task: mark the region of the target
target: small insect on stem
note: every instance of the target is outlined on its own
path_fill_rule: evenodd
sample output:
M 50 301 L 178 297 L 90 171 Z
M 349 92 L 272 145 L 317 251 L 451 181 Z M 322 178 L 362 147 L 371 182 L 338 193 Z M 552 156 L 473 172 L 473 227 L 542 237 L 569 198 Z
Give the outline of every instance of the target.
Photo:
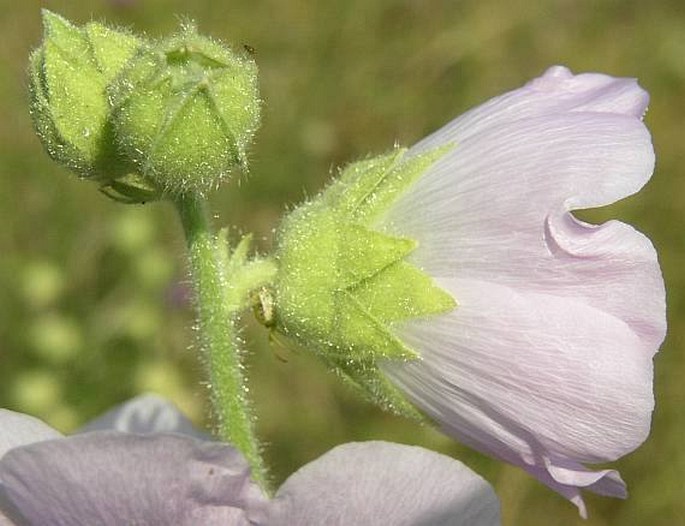
M 276 323 L 274 298 L 272 292 L 269 288 L 262 287 L 256 295 L 253 310 L 255 316 L 258 322 L 268 328 L 274 327 Z
M 269 329 L 269 343 L 277 358 L 283 362 L 288 362 L 287 358 L 283 356 L 276 351 L 276 346 L 285 349 L 289 348 L 288 342 L 281 339 L 275 329 L 276 323 L 276 319 L 275 304 L 272 291 L 268 288 L 264 287 L 253 296 L 253 312 L 258 322 Z

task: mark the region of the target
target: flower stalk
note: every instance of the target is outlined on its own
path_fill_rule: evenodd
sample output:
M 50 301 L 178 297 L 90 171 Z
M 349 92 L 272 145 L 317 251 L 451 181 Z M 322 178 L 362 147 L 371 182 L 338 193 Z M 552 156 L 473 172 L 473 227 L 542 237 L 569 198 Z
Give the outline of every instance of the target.
M 260 452 L 260 446 L 254 431 L 254 420 L 250 407 L 236 325 L 238 315 L 248 300 L 249 295 L 262 280 L 268 280 L 273 273 L 268 270 L 269 262 L 246 262 L 246 242 L 241 242 L 231 256 L 227 257 L 228 246 L 225 238 L 212 232 L 204 201 L 196 195 L 187 194 L 174 200 L 186 235 L 191 273 L 195 291 L 199 336 L 209 377 L 212 406 L 220 438 L 224 441 L 232 444 L 244 455 L 251 467 L 254 478 L 262 488 L 267 489 L 266 470 Z M 231 281 L 235 274 L 236 282 Z

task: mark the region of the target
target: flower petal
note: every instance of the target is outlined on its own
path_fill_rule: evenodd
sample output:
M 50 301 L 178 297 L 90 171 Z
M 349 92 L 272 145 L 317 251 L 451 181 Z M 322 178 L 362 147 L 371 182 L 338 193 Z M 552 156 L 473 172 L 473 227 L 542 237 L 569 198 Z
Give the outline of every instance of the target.
M 528 471 L 547 485 L 564 496 L 578 507 L 581 516 L 587 519 L 587 510 L 581 492 L 581 488 L 600 495 L 619 498 L 627 498 L 627 493 L 625 484 L 617 471 L 611 470 L 589 471 L 582 465 L 565 460 L 560 460 L 555 464 L 546 461 L 546 468 L 529 467 Z
M 411 150 L 415 153 L 433 148 L 446 142 L 454 142 L 459 143 L 473 135 L 479 134 L 486 128 L 495 129 L 504 124 L 541 115 L 581 112 L 611 113 L 641 118 L 645 112 L 649 101 L 649 96 L 637 83 L 636 79 L 618 78 L 596 73 L 589 73 L 574 75 L 568 68 L 561 66 L 552 66 L 540 77 L 530 82 L 523 87 L 494 98 L 462 115 L 420 142 Z
M 60 433 L 41 421 L 31 416 L 0 408 L 0 459 L 9 451 L 16 447 L 42 441 L 62 437 Z M 15 524 L 17 513 L 13 506 L 5 500 L 0 490 L 0 526 L 11 526 Z
M 459 299 L 459 307 L 449 314 L 409 324 L 400 330 L 402 337 L 423 359 L 406 363 L 386 362 L 381 368 L 415 403 L 440 424 L 444 431 L 478 450 L 522 467 L 554 489 L 575 484 L 586 470 L 580 463 L 613 460 L 636 448 L 648 435 L 653 406 L 651 354 L 645 352 L 643 343 L 627 323 L 576 299 L 540 293 L 524 292 L 502 285 L 474 280 L 438 279 L 439 285 Z M 597 480 L 583 484 L 592 490 Z
M 460 226 L 467 220 L 488 220 L 510 218 L 510 214 L 523 215 L 521 219 L 539 221 L 551 211 L 562 207 L 573 209 L 607 205 L 638 191 L 650 178 L 654 164 L 654 154 L 649 132 L 639 120 L 626 116 L 603 113 L 568 113 L 543 116 L 505 123 L 457 141 L 454 148 L 427 171 L 391 210 L 391 217 L 403 218 L 423 204 L 437 205 L 439 209 L 428 214 L 443 222 L 440 226 Z
M 53 440 L 13 449 L 0 462 L 0 493 L 20 511 L 28 524 L 37 525 L 51 524 L 57 526 L 140 524 L 177 524 L 181 525 L 248 524 L 245 510 L 264 506 L 264 497 L 251 480 L 248 466 L 242 456 L 232 447 L 175 434 L 133 435 L 110 432 L 95 432 L 64 439 Z
M 637 191 L 650 177 L 654 160 L 649 133 L 639 120 L 621 115 L 579 112 L 531 118 L 505 124 L 468 137 L 417 181 L 386 217 L 382 226 L 393 234 L 417 239 L 421 245 L 412 256 L 415 263 L 433 276 L 489 281 L 518 289 L 573 298 L 626 322 L 643 340 L 644 352 L 654 354 L 665 336 L 665 292 L 656 254 L 648 239 L 623 223 L 612 221 L 600 226 L 589 225 L 575 219 L 567 210 L 608 204 Z
M 649 132 L 638 119 L 608 114 L 570 113 L 562 115 L 550 115 L 503 124 L 494 130 L 490 129 L 457 143 L 456 147 L 429 169 L 393 207 L 385 223 L 397 223 L 431 241 L 430 232 L 451 236 L 455 242 L 464 238 L 475 241 L 485 234 L 487 241 L 506 228 L 510 232 L 534 224 L 539 237 L 548 214 L 564 209 L 603 206 L 637 192 L 650 178 L 654 163 L 654 155 Z M 448 247 L 454 255 L 461 247 Z
M 27 415 L 4 409 L 0 409 L 0 459 L 13 448 L 36 442 L 57 438 L 62 436 L 59 432 L 49 426 L 36 418 Z
M 569 210 L 607 205 L 638 191 L 651 177 L 655 158 L 649 133 L 640 120 L 649 97 L 634 81 L 595 74 L 574 75 L 568 70 L 557 66 L 524 87 L 490 101 L 445 126 L 410 150 L 410 155 L 452 142 L 456 147 L 427 171 L 393 208 L 380 226 L 391 233 L 420 241 L 412 259 L 454 295 L 460 307 L 446 316 L 409 324 L 400 332 L 423 359 L 419 362 L 383 365 L 388 375 L 450 434 L 479 450 L 525 468 L 544 483 L 568 497 L 585 513 L 579 487 L 614 496 L 625 496 L 625 486 L 615 471 L 589 472 L 581 463 L 613 460 L 637 447 L 648 434 L 652 407 L 652 357 L 665 337 L 665 290 L 656 254 L 648 238 L 616 220 L 597 226 L 578 221 Z
M 132 399 L 114 408 L 82 427 L 79 431 L 80 433 L 93 431 L 108 430 L 114 430 L 123 432 L 147 434 L 152 433 L 175 432 L 203 439 L 210 439 L 210 437 L 196 429 L 190 421 L 171 403 L 165 399 L 153 394 L 145 394 Z
M 417 447 L 382 442 L 349 443 L 338 447 L 293 474 L 280 488 L 272 504 L 270 517 L 264 524 L 271 526 L 297 525 L 302 526 L 344 526 L 354 524 L 373 526 L 398 525 L 464 526 L 469 525 L 487 526 L 499 524 L 499 504 L 493 490 L 484 480 L 454 459 Z

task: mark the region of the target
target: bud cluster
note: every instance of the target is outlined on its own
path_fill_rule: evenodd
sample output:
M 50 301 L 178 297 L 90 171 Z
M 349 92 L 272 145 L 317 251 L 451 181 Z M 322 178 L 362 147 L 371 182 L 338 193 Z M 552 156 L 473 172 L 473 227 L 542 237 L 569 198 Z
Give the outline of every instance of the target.
M 31 112 L 38 134 L 51 157 L 84 178 L 97 181 L 108 195 L 131 203 L 188 193 L 205 193 L 226 179 L 235 168 L 246 166 L 246 151 L 259 124 L 260 110 L 256 64 L 246 52 L 237 53 L 225 46 L 198 34 L 194 25 L 183 26 L 177 35 L 158 41 L 151 41 L 93 22 L 78 28 L 61 17 L 44 9 L 44 42 L 32 55 L 30 64 Z

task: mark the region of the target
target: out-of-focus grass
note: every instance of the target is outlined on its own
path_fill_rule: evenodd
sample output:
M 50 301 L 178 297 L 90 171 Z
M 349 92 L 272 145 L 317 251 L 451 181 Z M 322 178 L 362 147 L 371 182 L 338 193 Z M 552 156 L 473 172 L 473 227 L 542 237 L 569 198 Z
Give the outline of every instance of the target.
M 640 450 L 617 463 L 632 493 L 626 502 L 589 496 L 590 520 L 581 522 L 572 506 L 518 470 L 489 460 L 428 429 L 378 411 L 341 386 L 307 355 L 269 346 L 266 333 L 252 325 L 246 330 L 252 393 L 276 481 L 339 442 L 376 438 L 419 444 L 460 458 L 493 482 L 500 496 L 506 525 L 672 525 L 682 523 L 685 512 L 682 478 L 685 473 L 685 362 L 682 351 L 685 326 L 683 215 L 685 204 L 683 125 L 685 118 L 685 6 L 679 1 L 438 1 L 425 2 L 348 0 L 326 1 L 163 1 L 97 2 L 77 0 L 15 2 L 0 0 L 0 145 L 0 402 L 2 406 L 33 413 L 66 432 L 113 404 L 149 389 L 170 397 L 200 423 L 206 413 L 200 367 L 193 347 L 192 316 L 187 305 L 182 239 L 171 209 L 161 204 L 127 208 L 111 202 L 52 163 L 33 134 L 27 110 L 24 70 L 29 50 L 41 40 L 39 7 L 47 7 L 77 22 L 101 18 L 158 36 L 175 28 L 178 14 L 195 18 L 203 31 L 236 44 L 255 47 L 264 98 L 264 124 L 252 153 L 251 176 L 227 186 L 214 197 L 213 206 L 221 221 L 258 234 L 263 251 L 269 248 L 272 230 L 284 209 L 321 189 L 335 166 L 370 153 L 384 151 L 397 142 L 408 145 L 471 106 L 538 75 L 549 65 L 562 62 L 576 71 L 590 70 L 637 77 L 653 98 L 647 122 L 652 131 L 659 161 L 654 179 L 640 195 L 586 217 L 598 220 L 619 216 L 649 235 L 659 250 L 669 292 L 669 337 L 656 361 L 657 408 L 651 437 Z

